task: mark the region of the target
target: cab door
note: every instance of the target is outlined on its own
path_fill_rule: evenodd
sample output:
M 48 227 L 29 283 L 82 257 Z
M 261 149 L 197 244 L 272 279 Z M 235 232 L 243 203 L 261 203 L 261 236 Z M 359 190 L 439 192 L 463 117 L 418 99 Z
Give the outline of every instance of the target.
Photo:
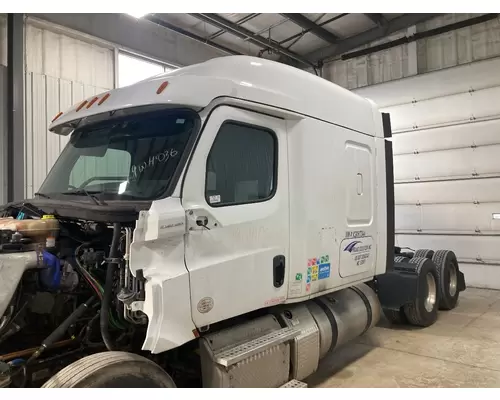
M 226 106 L 219 106 L 209 116 L 187 170 L 182 193 L 182 203 L 187 215 L 188 232 L 186 238 L 185 261 L 190 278 L 192 316 L 196 327 L 204 326 L 258 309 L 286 301 L 288 276 L 289 232 L 287 150 L 286 126 L 284 120 L 253 112 Z

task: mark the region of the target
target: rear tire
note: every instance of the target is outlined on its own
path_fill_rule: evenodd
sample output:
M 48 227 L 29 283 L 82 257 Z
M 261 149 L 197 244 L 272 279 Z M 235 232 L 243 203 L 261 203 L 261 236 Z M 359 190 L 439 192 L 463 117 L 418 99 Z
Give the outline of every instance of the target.
M 418 275 L 418 292 L 416 298 L 411 303 L 404 305 L 404 312 L 410 324 L 415 326 L 428 327 L 436 322 L 438 314 L 439 298 L 438 277 L 435 264 L 429 258 L 413 258 L 408 263 L 415 265 L 415 271 Z
M 432 260 L 435 253 L 433 250 L 427 249 L 419 249 L 415 251 L 414 256 L 416 258 L 427 258 Z
M 408 257 L 402 256 L 395 256 L 394 258 L 394 262 L 400 263 L 404 262 L 408 262 L 410 259 Z
M 98 353 L 85 357 L 69 365 L 60 371 L 45 383 L 41 388 L 175 388 L 176 386 L 171 377 L 159 366 L 147 358 L 131 353 L 113 351 L 109 352 Z
M 440 293 L 440 297 L 439 308 L 443 310 L 451 310 L 455 308 L 457 304 L 459 296 L 458 278 L 459 268 L 456 256 L 453 251 L 445 250 L 437 250 L 433 257 L 433 261 L 436 265 L 438 278 L 438 282 Z

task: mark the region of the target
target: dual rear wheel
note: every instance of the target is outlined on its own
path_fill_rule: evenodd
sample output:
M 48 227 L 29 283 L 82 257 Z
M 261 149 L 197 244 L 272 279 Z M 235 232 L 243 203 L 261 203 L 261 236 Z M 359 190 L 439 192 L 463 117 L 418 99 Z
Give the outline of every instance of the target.
M 418 291 L 414 299 L 400 308 L 399 310 L 383 309 L 386 318 L 392 323 L 401 324 L 408 323 L 412 325 L 424 327 L 432 325 L 437 319 L 439 300 L 439 291 L 437 286 L 438 278 L 437 270 L 435 264 L 427 258 L 421 257 L 415 257 L 411 259 L 403 257 L 397 257 L 394 262 L 401 263 L 405 263 L 406 270 L 411 269 L 417 276 L 417 283 Z
M 405 263 L 407 267 L 412 266 L 415 272 L 418 276 L 418 293 L 415 299 L 398 310 L 383 309 L 386 318 L 391 322 L 398 324 L 407 323 L 417 326 L 426 327 L 432 325 L 437 319 L 438 309 L 445 310 L 450 310 L 455 308 L 457 304 L 459 295 L 459 269 L 456 256 L 452 251 L 446 250 L 439 250 L 435 252 L 432 250 L 422 249 L 416 251 L 414 255 L 411 259 L 401 256 L 396 256 L 393 260 L 397 263 Z

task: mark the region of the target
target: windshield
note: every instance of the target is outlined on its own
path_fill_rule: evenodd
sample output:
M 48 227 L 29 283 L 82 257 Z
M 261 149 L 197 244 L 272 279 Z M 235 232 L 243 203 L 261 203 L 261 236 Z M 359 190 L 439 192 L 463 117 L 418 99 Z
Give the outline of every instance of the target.
M 173 178 L 189 140 L 196 132 L 200 125 L 198 116 L 195 112 L 187 110 L 163 110 L 112 120 L 108 120 L 95 125 L 76 129 L 39 190 L 42 196 L 60 198 L 68 195 L 91 196 L 95 194 L 99 199 L 120 200 L 152 200 L 163 196 L 170 187 L 174 185 Z

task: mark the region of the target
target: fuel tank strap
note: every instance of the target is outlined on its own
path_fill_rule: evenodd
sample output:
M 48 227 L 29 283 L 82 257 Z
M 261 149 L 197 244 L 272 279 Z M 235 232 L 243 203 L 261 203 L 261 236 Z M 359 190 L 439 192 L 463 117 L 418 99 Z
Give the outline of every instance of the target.
M 338 338 L 338 328 L 336 320 L 333 313 L 332 312 L 320 299 L 321 298 L 316 298 L 312 300 L 315 303 L 323 310 L 327 317 L 331 325 L 332 331 L 332 338 L 330 347 L 328 351 L 328 352 L 333 351 L 337 344 Z
M 364 303 L 367 311 L 367 322 L 365 327 L 361 335 L 367 332 L 371 325 L 373 316 L 372 309 L 369 300 L 366 296 L 363 291 L 358 288 L 354 286 L 352 286 L 348 288 L 352 290 L 356 293 L 357 293 Z

